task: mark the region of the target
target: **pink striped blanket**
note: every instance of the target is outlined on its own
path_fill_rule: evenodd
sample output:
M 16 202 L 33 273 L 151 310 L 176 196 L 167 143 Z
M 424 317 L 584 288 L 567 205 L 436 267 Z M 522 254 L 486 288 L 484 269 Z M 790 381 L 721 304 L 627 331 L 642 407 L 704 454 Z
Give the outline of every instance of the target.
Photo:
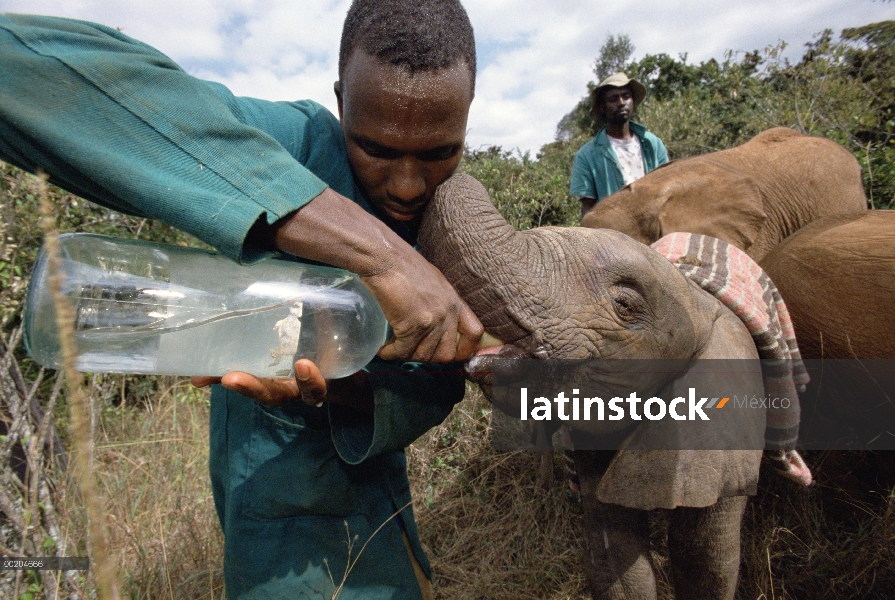
M 785 304 L 776 287 L 759 265 L 740 249 L 721 240 L 700 234 L 672 233 L 653 243 L 651 247 L 667 258 L 687 277 L 717 298 L 741 319 L 752 336 L 762 362 L 765 394 L 772 398 L 790 398 L 789 409 L 769 408 L 767 414 L 766 449 L 792 451 L 797 441 L 800 413 L 797 391 L 804 392 L 808 377 L 800 356 L 792 323 Z

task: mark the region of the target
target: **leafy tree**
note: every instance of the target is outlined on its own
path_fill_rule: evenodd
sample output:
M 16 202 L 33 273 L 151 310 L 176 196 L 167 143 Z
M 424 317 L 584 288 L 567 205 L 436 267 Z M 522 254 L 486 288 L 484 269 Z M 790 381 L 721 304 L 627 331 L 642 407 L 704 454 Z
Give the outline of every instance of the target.
M 528 154 L 516 155 L 497 146 L 477 151 L 466 150 L 460 171 L 468 173 L 483 183 L 496 207 L 515 228 L 522 229 L 548 225 L 577 225 L 580 213 L 580 203 L 568 194 L 571 167 L 574 154 L 587 138 L 580 137 L 565 141 L 555 142 L 544 147 L 535 161 Z
M 617 36 L 610 34 L 606 41 L 600 49 L 600 52 L 594 63 L 593 69 L 597 82 L 601 81 L 610 75 L 623 70 L 625 66 L 630 60 L 633 55 L 635 48 L 631 41 L 629 36 L 625 34 L 621 34 Z
M 843 30 L 841 37 L 845 46 L 843 54 L 847 76 L 860 83 L 869 106 L 853 135 L 863 144 L 862 148 L 865 152 L 864 168 L 865 178 L 871 199 L 879 206 L 895 207 L 895 21 L 886 21 Z

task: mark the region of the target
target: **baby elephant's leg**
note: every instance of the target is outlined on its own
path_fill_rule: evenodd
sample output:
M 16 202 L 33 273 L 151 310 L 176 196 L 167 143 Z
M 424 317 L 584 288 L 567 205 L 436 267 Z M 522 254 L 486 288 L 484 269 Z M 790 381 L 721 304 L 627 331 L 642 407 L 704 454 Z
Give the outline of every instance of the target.
M 715 505 L 704 508 L 678 508 L 671 511 L 668 539 L 670 559 L 677 598 L 722 600 L 734 598 L 738 577 L 740 557 L 740 527 L 747 499 L 744 495 L 719 499 Z
M 585 571 L 594 600 L 656 600 L 656 583 L 650 554 L 648 512 L 600 502 L 596 496 L 596 490 L 602 470 L 599 466 L 599 452 L 575 451 L 575 462 L 580 482 L 582 506 L 584 517 L 586 544 Z

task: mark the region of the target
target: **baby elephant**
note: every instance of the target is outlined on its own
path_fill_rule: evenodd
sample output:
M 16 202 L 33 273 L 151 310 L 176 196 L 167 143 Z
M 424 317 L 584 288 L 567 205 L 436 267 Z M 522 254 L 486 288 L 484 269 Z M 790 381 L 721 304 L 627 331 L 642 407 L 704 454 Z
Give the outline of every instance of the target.
M 507 344 L 499 351 L 476 356 L 467 367 L 486 383 L 493 358 L 526 356 L 535 359 L 663 359 L 684 361 L 694 370 L 675 375 L 659 372 L 639 377 L 643 391 L 665 399 L 685 396 L 697 369 L 695 359 L 758 359 L 755 342 L 741 320 L 715 298 L 688 279 L 661 254 L 617 231 L 547 227 L 516 232 L 495 209 L 482 185 L 467 175 L 456 175 L 442 185 L 424 215 L 419 238 L 421 252 L 441 270 L 481 320 L 487 331 Z M 673 450 L 657 448 L 655 441 L 669 435 L 669 420 L 641 421 L 627 433 L 624 449 L 614 453 L 577 452 L 588 547 L 587 578 L 596 598 L 655 598 L 656 583 L 649 551 L 648 510 L 668 509 L 670 517 L 669 547 L 678 598 L 732 598 L 736 590 L 740 548 L 740 524 L 748 496 L 755 494 L 762 450 Z M 747 373 L 725 380 L 726 389 L 747 390 L 762 396 L 762 377 Z M 756 411 L 759 422 L 726 426 L 724 435 L 736 436 L 764 429 L 764 415 Z M 606 436 L 600 424 L 575 424 L 575 436 Z
M 895 359 L 895 327 L 891 326 L 895 308 L 895 210 L 875 210 L 857 214 L 828 217 L 814 223 L 788 238 L 761 261 L 761 265 L 777 285 L 787 304 L 798 336 L 803 357 L 814 359 Z

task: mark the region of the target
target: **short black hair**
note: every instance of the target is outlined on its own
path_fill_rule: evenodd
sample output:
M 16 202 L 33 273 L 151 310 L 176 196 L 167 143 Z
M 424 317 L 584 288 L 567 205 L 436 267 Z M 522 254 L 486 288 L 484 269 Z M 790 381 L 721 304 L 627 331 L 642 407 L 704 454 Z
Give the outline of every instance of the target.
M 409 68 L 410 72 L 434 70 L 450 67 L 464 60 L 470 70 L 473 89 L 475 84 L 476 58 L 473 29 L 466 12 L 459 0 L 354 0 L 344 22 L 339 55 L 339 80 L 343 79 L 348 59 L 356 47 L 384 62 Z

